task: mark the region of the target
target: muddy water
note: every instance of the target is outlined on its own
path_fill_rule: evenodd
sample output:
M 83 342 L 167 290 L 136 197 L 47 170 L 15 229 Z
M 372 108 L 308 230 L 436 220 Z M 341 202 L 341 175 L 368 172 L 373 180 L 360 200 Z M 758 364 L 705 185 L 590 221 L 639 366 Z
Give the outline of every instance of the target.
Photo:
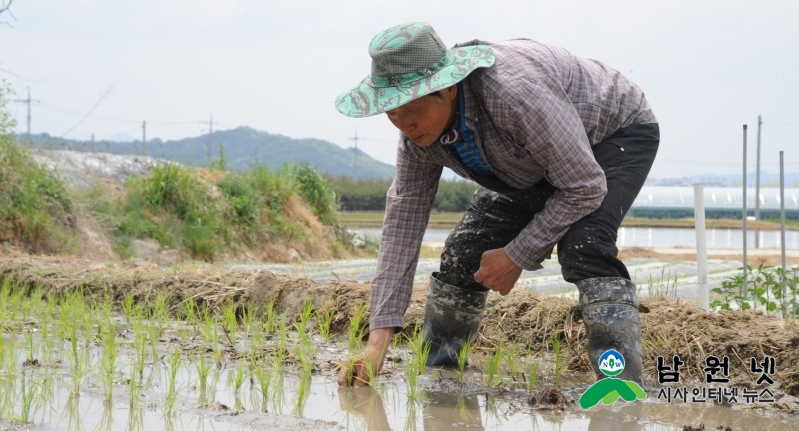
M 323 366 L 308 380 L 303 380 L 288 367 L 282 372 L 271 373 L 271 387 L 264 397 L 254 376 L 247 373 L 241 388 L 234 388 L 237 361 L 228 360 L 223 367 L 212 369 L 206 390 L 199 389 L 195 365 L 186 357 L 176 375 L 177 396 L 171 412 L 166 409 L 166 394 L 169 381 L 166 355 L 146 366 L 141 381 L 142 393 L 131 402 L 128 390 L 128 355 L 121 356 L 111 403 L 104 402 L 104 390 L 95 373 L 100 356 L 100 349 L 93 349 L 90 370 L 76 395 L 68 371 L 59 360 L 39 367 L 19 367 L 19 371 L 38 386 L 37 398 L 41 402 L 34 407 L 32 424 L 22 425 L 10 420 L 21 415 L 21 380 L 14 388 L 14 408 L 0 423 L 6 429 L 77 430 L 198 430 L 293 429 L 320 430 L 583 430 L 680 430 L 685 425 L 704 425 L 709 429 L 721 426 L 739 430 L 796 430 L 795 419 L 766 416 L 756 411 L 711 405 L 669 404 L 656 400 L 652 393 L 646 401 L 629 404 L 623 402 L 582 411 L 572 403 L 586 387 L 584 375 L 567 376 L 560 382 L 572 405 L 529 404 L 531 395 L 517 387 L 511 375 L 506 375 L 498 386 L 489 389 L 478 371 L 467 371 L 462 380 L 452 371 L 428 370 L 419 380 L 421 396 L 413 400 L 408 399 L 401 366 L 390 365 L 373 388 L 340 389 L 335 382 L 335 370 L 325 365 L 345 355 L 345 348 L 334 345 L 318 350 L 317 359 Z M 553 379 L 544 377 L 531 397 L 535 399 L 540 390 L 553 386 Z M 166 351 L 174 341 L 165 341 L 161 347 Z M 23 358 L 26 354 L 20 349 L 18 357 Z M 395 357 L 401 357 L 408 352 L 398 352 Z

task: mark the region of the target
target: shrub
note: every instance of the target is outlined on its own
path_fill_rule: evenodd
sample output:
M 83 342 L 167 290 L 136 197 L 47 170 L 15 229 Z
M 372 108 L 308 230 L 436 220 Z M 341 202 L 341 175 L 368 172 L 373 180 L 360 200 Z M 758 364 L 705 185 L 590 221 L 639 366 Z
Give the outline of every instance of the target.
M 269 242 L 275 238 L 292 239 L 307 243 L 309 239 L 299 213 L 305 212 L 309 218 L 315 216 L 322 222 L 335 222 L 334 194 L 324 179 L 311 166 L 285 167 L 279 171 L 256 165 L 245 173 L 227 172 L 203 172 L 174 163 L 158 166 L 146 177 L 130 180 L 126 186 L 128 192 L 116 213 L 119 221 L 116 227 L 119 253 L 124 255 L 132 239 L 147 237 L 154 238 L 163 246 L 186 249 L 194 258 L 213 260 L 216 254 L 223 249 L 238 250 L 242 245 L 253 246 Z M 94 211 L 114 214 L 115 206 L 107 202 L 94 204 Z M 311 208 L 297 211 L 306 204 Z
M 74 226 L 72 210 L 72 202 L 64 185 L 54 173 L 36 163 L 30 151 L 12 141 L 11 132 L 15 123 L 4 109 L 7 102 L 8 88 L 3 82 L 0 86 L 0 241 L 8 241 L 33 252 L 61 252 L 74 250 L 77 246 L 72 230 Z
M 314 168 L 306 163 L 302 163 L 293 167 L 293 174 L 299 186 L 299 193 L 312 210 L 323 224 L 331 224 L 335 223 L 335 208 L 336 194 L 329 185 L 326 179 Z

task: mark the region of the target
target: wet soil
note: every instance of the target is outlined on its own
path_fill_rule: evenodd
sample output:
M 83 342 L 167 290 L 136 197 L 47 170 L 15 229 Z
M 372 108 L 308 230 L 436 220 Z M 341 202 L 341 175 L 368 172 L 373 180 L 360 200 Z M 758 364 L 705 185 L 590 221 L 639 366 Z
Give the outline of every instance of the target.
M 242 305 L 252 300 L 258 309 L 273 300 L 279 312 L 285 312 L 288 319 L 293 320 L 300 314 L 303 304 L 312 299 L 316 309 L 334 311 L 332 329 L 334 333 L 345 332 L 355 308 L 360 304 L 368 304 L 370 284 L 344 280 L 322 283 L 266 271 L 249 271 L 225 269 L 210 265 L 192 264 L 173 269 L 163 269 L 150 264 L 125 263 L 120 265 L 95 263 L 75 258 L 24 256 L 0 260 L 0 278 L 28 287 L 38 286 L 45 294 L 60 295 L 79 288 L 87 295 L 100 295 L 109 291 L 120 302 L 130 294 L 139 302 L 152 302 L 158 293 L 168 293 L 176 304 L 189 300 L 217 307 L 229 300 Z M 686 382 L 703 382 L 706 356 L 729 357 L 730 385 L 758 389 L 756 381 L 760 374 L 750 373 L 750 358 L 774 357 L 776 364 L 773 391 L 799 397 L 799 330 L 795 322 L 753 311 L 724 311 L 708 314 L 692 303 L 659 297 L 642 298 L 642 313 L 645 381 L 647 386 L 658 387 L 656 369 L 658 356 L 670 358 L 677 354 L 685 363 L 681 370 Z M 551 354 L 551 341 L 554 335 L 560 338 L 569 371 L 584 372 L 590 369 L 585 349 L 585 333 L 576 301 L 571 299 L 537 294 L 517 289 L 506 297 L 490 294 L 479 339 L 479 349 L 488 349 L 501 341 L 516 341 L 523 351 L 542 359 Z M 426 285 L 416 285 L 406 317 L 406 334 L 422 323 Z M 788 402 L 771 408 L 792 411 L 799 409 L 796 403 Z

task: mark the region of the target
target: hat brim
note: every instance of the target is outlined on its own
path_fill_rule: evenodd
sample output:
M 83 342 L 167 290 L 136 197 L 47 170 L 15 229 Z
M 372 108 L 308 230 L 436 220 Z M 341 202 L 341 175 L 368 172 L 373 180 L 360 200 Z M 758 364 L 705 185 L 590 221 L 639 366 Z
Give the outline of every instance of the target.
M 494 63 L 495 57 L 490 47 L 486 45 L 475 45 L 450 49 L 449 53 L 453 59 L 452 64 L 444 67 L 437 72 L 413 82 L 399 86 L 377 87 L 370 85 L 371 76 L 367 76 L 358 86 L 338 96 L 335 103 L 336 109 L 344 115 L 357 118 L 370 116 L 389 111 L 425 95 L 438 91 L 456 84 L 466 78 L 470 73 L 479 68 L 491 67 Z

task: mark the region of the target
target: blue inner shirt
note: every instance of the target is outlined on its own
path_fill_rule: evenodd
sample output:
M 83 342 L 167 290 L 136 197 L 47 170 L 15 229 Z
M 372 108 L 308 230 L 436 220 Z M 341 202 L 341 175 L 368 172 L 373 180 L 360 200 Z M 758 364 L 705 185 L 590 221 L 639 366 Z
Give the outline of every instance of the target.
M 459 121 L 459 125 L 462 137 L 462 141 L 458 142 L 452 144 L 465 166 L 479 175 L 485 177 L 495 177 L 495 175 L 482 157 L 476 144 L 474 133 L 471 129 L 467 128 L 465 122 L 465 107 L 463 91 L 463 87 L 459 82 L 458 87 Z

